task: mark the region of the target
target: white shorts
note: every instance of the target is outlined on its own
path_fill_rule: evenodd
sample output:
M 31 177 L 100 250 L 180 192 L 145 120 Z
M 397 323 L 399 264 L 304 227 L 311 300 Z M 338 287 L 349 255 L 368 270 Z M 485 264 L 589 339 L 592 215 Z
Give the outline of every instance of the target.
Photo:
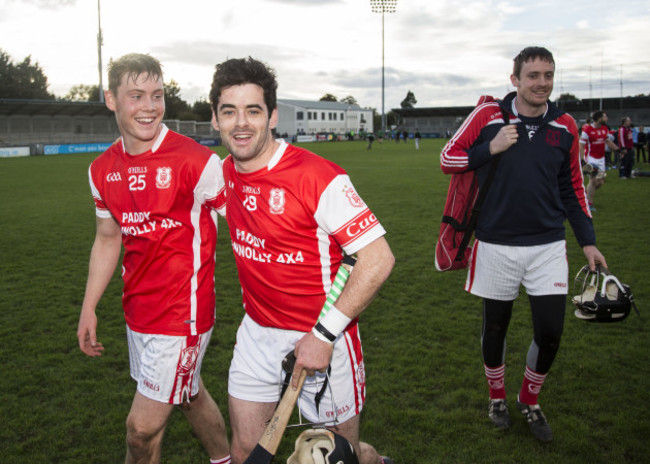
M 274 403 L 280 400 L 281 389 L 285 376 L 281 363 L 285 356 L 294 349 L 295 345 L 306 334 L 303 332 L 264 327 L 245 315 L 237 333 L 237 339 L 229 373 L 228 391 L 231 396 L 239 399 L 255 402 Z M 306 378 L 298 403 L 303 417 L 310 422 L 332 425 L 336 422 L 343 423 L 361 412 L 365 399 L 365 374 L 361 344 L 357 325 L 341 334 L 335 342 L 328 383 L 324 389 L 325 373 Z M 324 391 L 320 400 L 320 407 L 316 407 L 316 395 Z
M 471 294 L 484 298 L 505 301 L 512 301 L 518 297 L 520 285 L 524 286 L 528 295 L 536 296 L 568 293 L 568 263 L 566 253 L 566 240 L 546 244 L 533 246 L 515 246 L 497 245 L 476 240 L 472 252 L 465 288 Z
M 605 158 L 600 158 L 588 157 L 588 162 L 591 166 L 595 168 L 592 172 L 592 177 L 599 179 L 606 177 L 606 167 Z
M 127 326 L 127 335 L 129 350 L 131 376 L 137 383 L 137 391 L 147 398 L 164 403 L 175 404 L 189 402 L 190 398 L 198 394 L 201 366 L 213 329 L 200 335 L 176 336 L 136 333 Z

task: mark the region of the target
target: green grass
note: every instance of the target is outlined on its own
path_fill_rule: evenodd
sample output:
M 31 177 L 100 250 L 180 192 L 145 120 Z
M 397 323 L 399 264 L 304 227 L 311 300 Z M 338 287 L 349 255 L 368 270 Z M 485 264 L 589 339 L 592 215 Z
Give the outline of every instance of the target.
M 304 145 L 346 168 L 358 190 L 388 231 L 387 238 L 397 259 L 394 271 L 375 301 L 360 318 L 367 372 L 367 404 L 362 416 L 362 438 L 399 463 L 577 463 L 648 462 L 650 429 L 650 378 L 644 370 L 650 365 L 648 342 L 648 283 L 650 204 L 647 197 L 650 178 L 621 181 L 612 173 L 596 197 L 595 223 L 599 244 L 615 274 L 632 287 L 643 319 L 633 314 L 621 324 L 595 325 L 577 320 L 568 305 L 562 346 L 539 399 L 556 435 L 552 444 L 541 445 L 532 438 L 522 417 L 513 416 L 513 427 L 504 433 L 493 430 L 487 416 L 487 390 L 480 353 L 480 300 L 463 292 L 465 272 L 436 273 L 433 252 L 448 182 L 437 166 L 441 140 L 423 140 L 419 152 L 412 145 L 387 141 L 366 151 L 364 142 L 341 142 Z M 98 336 L 106 349 L 101 359 L 89 359 L 78 350 L 75 332 L 86 279 L 88 258 L 94 235 L 94 209 L 87 182 L 87 167 L 95 155 L 63 155 L 0 160 L 0 296 L 0 461 L 4 463 L 115 463 L 124 461 L 124 423 L 135 388 L 129 374 L 124 324 L 120 301 L 121 283 L 117 273 L 98 307 Z M 227 227 L 221 220 L 217 262 L 217 326 L 203 366 L 203 379 L 227 418 L 227 372 L 238 325 L 243 313 Z M 507 390 L 512 402 L 518 390 L 532 333 L 527 299 L 523 293 L 516 304 L 508 336 Z M 181 414 L 172 414 L 164 442 L 163 463 L 205 463 L 208 458 Z M 568 249 L 571 276 L 586 262 L 569 230 Z M 286 461 L 299 430 L 287 431 L 276 462 Z

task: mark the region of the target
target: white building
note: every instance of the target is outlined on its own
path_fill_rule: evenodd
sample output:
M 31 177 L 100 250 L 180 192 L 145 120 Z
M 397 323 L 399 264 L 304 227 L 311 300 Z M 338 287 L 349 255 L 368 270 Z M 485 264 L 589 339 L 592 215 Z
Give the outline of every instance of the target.
M 353 133 L 373 131 L 373 112 L 369 109 L 364 109 L 357 105 L 350 105 L 346 103 L 322 101 L 288 100 L 278 99 L 277 103 L 279 116 L 279 121 L 276 131 L 279 135 L 287 134 L 289 138 L 298 135 L 307 135 L 314 136 L 318 134 L 331 133 L 343 136 Z

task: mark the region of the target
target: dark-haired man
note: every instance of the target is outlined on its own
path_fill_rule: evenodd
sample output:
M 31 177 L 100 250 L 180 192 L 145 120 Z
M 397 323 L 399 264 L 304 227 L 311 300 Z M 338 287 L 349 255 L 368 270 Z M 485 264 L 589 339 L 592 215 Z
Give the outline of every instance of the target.
M 516 56 L 510 80 L 516 90 L 500 101 L 479 105 L 451 139 L 441 152 L 441 167 L 446 174 L 476 169 L 480 185 L 484 182 L 496 155 L 501 156 L 494 178 L 481 209 L 465 289 L 483 299 L 482 353 L 490 397 L 488 416 L 498 428 L 510 427 L 505 388 L 505 341 L 514 303 L 521 284 L 526 288 L 532 312 L 533 338 L 527 356 L 523 382 L 517 398 L 516 408 L 526 416 L 531 432 L 539 441 L 552 441 L 552 430 L 538 404 L 538 395 L 558 350 L 563 327 L 568 280 L 564 219 L 568 218 L 592 270 L 598 264 L 606 266 L 606 261 L 595 245 L 595 233 L 586 200 L 580 163 L 578 132 L 574 119 L 558 108 L 549 100 L 553 87 L 555 65 L 553 55 L 544 47 L 527 47 Z M 507 121 L 503 121 L 503 111 L 507 114 Z
M 296 388 L 298 374 L 305 368 L 309 374 L 299 401 L 303 415 L 312 422 L 322 422 L 353 444 L 362 464 L 376 464 L 393 462 L 380 456 L 371 445 L 359 441 L 359 416 L 365 401 L 365 370 L 357 322 L 359 314 L 367 307 L 391 272 L 394 260 L 380 223 L 355 190 L 349 177 L 340 167 L 306 150 L 273 138 L 272 131 L 278 123 L 276 92 L 277 84 L 273 70 L 260 61 L 250 58 L 227 60 L 216 67 L 210 95 L 214 124 L 230 154 L 223 163 L 227 202 L 226 211 L 246 314 L 239 329 L 229 376 L 229 398 L 233 464 L 241 463 L 254 448 L 272 415 L 280 394 L 282 359 L 293 349 L 296 356 L 292 388 Z M 340 297 L 324 316 L 318 317 L 344 254 L 357 254 L 357 263 Z M 327 394 L 320 395 L 326 369 L 329 373 Z
M 590 210 L 595 212 L 594 200 L 595 192 L 604 184 L 606 175 L 606 167 L 605 150 L 606 146 L 615 151 L 619 149 L 612 141 L 613 137 L 609 134 L 609 129 L 606 124 L 608 120 L 607 114 L 599 109 L 592 113 L 592 122 L 583 126 L 580 138 L 580 157 L 581 161 L 584 165 L 589 167 L 590 178 L 587 187 L 587 198 Z
M 625 117 L 621 119 L 621 124 L 618 129 L 618 139 L 621 149 L 620 154 L 619 177 L 621 179 L 633 178 L 634 174 L 633 170 L 635 158 L 634 145 L 632 129 L 632 122 L 630 117 Z

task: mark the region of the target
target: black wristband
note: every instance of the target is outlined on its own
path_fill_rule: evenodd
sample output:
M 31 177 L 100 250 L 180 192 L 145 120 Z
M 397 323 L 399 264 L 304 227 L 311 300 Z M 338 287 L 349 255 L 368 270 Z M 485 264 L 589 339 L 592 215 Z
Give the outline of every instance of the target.
M 314 329 L 324 336 L 326 338 L 331 342 L 333 342 L 336 340 L 336 336 L 333 334 L 328 330 L 319 322 L 315 325 Z

